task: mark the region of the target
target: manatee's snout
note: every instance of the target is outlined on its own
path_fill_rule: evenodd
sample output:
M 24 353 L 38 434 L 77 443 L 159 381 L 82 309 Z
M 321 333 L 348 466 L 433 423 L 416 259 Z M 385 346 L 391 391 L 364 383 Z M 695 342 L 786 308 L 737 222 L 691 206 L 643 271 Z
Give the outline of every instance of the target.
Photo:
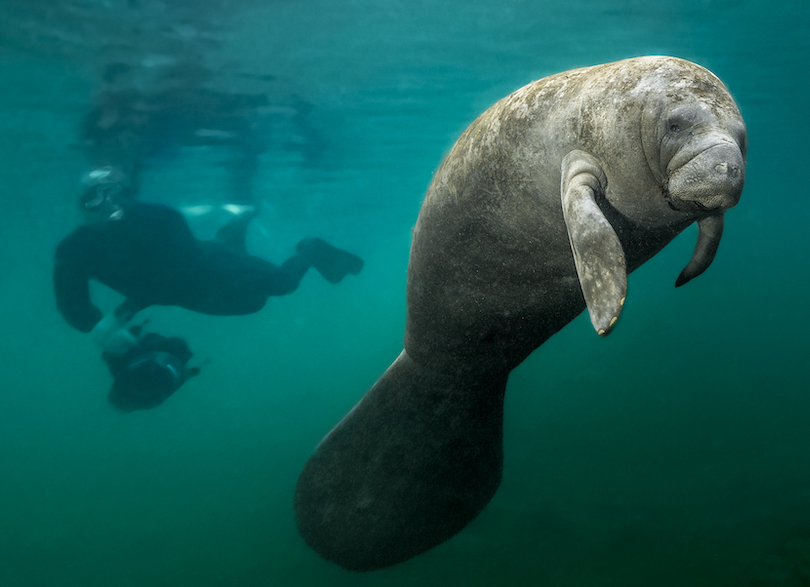
M 736 205 L 742 192 L 745 178 L 745 163 L 739 145 L 729 138 L 707 137 L 696 145 L 697 149 L 684 149 L 670 162 L 668 191 L 670 199 L 670 206 L 677 210 L 686 211 L 698 211 L 721 212 Z

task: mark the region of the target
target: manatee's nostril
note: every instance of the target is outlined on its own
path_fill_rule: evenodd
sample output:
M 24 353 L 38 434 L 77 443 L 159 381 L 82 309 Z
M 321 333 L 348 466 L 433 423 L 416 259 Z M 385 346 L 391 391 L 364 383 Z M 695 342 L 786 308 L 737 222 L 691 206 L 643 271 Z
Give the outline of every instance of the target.
M 736 178 L 740 176 L 741 170 L 739 166 L 723 162 L 715 165 L 714 170 L 717 174 L 728 176 L 730 178 Z

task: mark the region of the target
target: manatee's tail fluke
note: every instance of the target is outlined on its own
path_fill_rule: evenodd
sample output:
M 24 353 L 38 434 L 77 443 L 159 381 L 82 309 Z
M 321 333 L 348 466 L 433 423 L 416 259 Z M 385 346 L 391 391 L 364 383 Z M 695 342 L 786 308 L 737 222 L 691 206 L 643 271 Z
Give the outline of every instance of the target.
M 698 222 L 699 231 L 697 243 L 692 258 L 676 280 L 675 286 L 680 287 L 704 272 L 712 262 L 717 252 L 724 228 L 724 215 L 720 213 L 703 219 Z
M 424 552 L 454 536 L 479 514 L 496 492 L 500 481 L 503 461 L 502 446 L 503 399 L 508 374 L 471 378 L 438 374 L 417 365 L 404 351 L 354 409 L 320 443 L 299 477 L 295 495 L 295 513 L 299 531 L 307 543 L 321 556 L 349 570 L 368 571 L 391 566 Z

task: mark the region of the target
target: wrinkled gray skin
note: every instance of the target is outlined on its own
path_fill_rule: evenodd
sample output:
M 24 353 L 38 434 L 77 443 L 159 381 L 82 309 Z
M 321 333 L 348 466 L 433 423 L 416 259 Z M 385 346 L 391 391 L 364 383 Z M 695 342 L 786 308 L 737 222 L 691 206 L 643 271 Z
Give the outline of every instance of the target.
M 613 327 L 626 299 L 626 276 L 658 252 L 690 223 L 699 222 L 699 239 L 693 258 L 676 282 L 679 286 L 703 272 L 713 260 L 722 231 L 723 212 L 736 204 L 743 188 L 746 133 L 741 115 L 724 85 L 712 74 L 694 63 L 667 57 L 645 57 L 561 73 L 529 84 L 489 108 L 465 131 L 434 176 L 415 228 L 407 280 L 408 314 L 404 351 L 361 401 L 320 444 L 299 478 L 295 498 L 296 521 L 306 542 L 323 557 L 351 570 L 373 570 L 400 563 L 450 538 L 479 514 L 497 490 L 501 475 L 503 398 L 508 374 L 534 350 L 587 307 L 596 332 L 605 336 Z

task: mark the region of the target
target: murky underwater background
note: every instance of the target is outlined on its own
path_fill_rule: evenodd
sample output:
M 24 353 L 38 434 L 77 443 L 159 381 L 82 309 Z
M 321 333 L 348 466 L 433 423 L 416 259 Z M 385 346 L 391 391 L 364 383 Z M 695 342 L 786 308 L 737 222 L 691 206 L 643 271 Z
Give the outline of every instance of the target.
M 810 586 L 810 394 L 809 375 L 810 203 L 807 192 L 810 5 L 803 0 L 781 2 L 706 0 L 693 2 L 476 0 L 437 2 L 386 0 L 314 1 L 2 0 L 0 9 L 0 246 L 0 587 L 407 585 Z M 299 538 L 293 520 L 292 495 L 298 473 L 319 439 L 360 398 L 401 349 L 405 315 L 405 273 L 412 227 L 432 173 L 461 131 L 488 105 L 535 78 L 576 67 L 660 52 L 704 64 L 725 81 L 738 102 L 749 129 L 748 180 L 739 206 L 727 214 L 726 231 L 717 259 L 704 275 L 677 291 L 672 284 L 692 252 L 696 231 L 690 229 L 630 277 L 628 303 L 615 334 L 600 340 L 582 315 L 514 371 L 507 391 L 504 483 L 487 509 L 460 535 L 426 554 L 386 571 L 354 575 L 320 559 Z M 233 149 L 213 144 L 184 145 L 168 136 L 141 176 L 141 198 L 186 207 L 231 203 L 248 195 L 263 206 L 248 238 L 252 253 L 282 261 L 302 236 L 319 235 L 364 257 L 365 271 L 334 287 L 312 273 L 290 297 L 272 298 L 261 314 L 212 318 L 169 307 L 145 311 L 154 330 L 186 337 L 203 372 L 158 409 L 123 415 L 105 401 L 111 379 L 91 338 L 68 327 L 55 310 L 51 281 L 53 248 L 80 220 L 74 202 L 89 161 L 81 139 L 81 124 L 104 90 L 102 75 L 109 63 L 128 63 L 139 91 L 158 93 L 171 83 L 157 74 L 175 64 L 201 73 L 180 81 L 220 93 L 267 96 L 253 123 L 262 142 L 256 174 L 234 172 Z M 121 299 L 98 286 L 93 294 L 107 312 Z M 194 228 L 205 237 L 210 217 L 194 217 Z

